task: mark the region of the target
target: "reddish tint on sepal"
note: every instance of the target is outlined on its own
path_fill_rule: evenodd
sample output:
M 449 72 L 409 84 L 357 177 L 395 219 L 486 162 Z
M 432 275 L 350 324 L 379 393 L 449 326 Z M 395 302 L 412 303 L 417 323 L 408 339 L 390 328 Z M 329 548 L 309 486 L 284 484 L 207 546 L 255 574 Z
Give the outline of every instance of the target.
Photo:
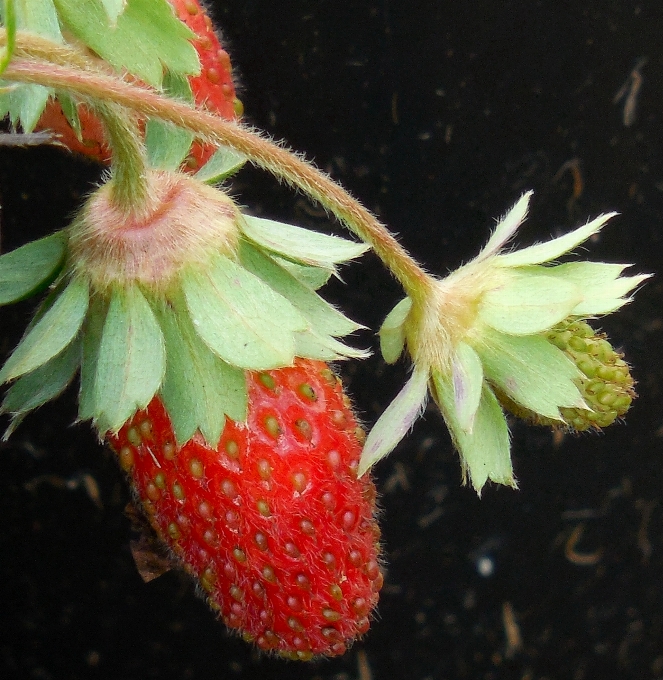
M 196 578 L 213 609 L 218 610 L 226 625 L 251 640 L 262 650 L 305 661 L 316 655 L 341 655 L 355 638 L 367 632 L 383 579 L 379 564 L 379 530 L 375 517 L 376 488 L 368 477 L 356 478 L 362 435 L 338 380 L 323 361 L 298 360 L 294 367 L 249 375 L 249 413 L 246 425 L 227 420 L 219 445 L 213 450 L 198 436 L 178 449 L 170 423 L 161 402 L 155 398 L 145 411 L 140 411 L 110 440 L 153 528 L 189 573 Z
M 229 54 L 222 48 L 209 17 L 197 0 L 169 0 L 180 20 L 187 25 L 196 36 L 193 42 L 201 63 L 201 75 L 189 77 L 189 81 L 195 103 L 206 108 L 224 118 L 231 119 L 242 115 L 242 103 L 236 96 L 232 75 L 232 68 Z M 77 107 L 81 128 L 81 140 L 76 136 L 57 100 L 50 100 L 35 129 L 52 131 L 58 135 L 58 141 L 72 151 L 106 164 L 110 162 L 111 152 L 105 139 L 102 124 L 83 103 Z M 187 164 L 189 170 L 194 171 L 206 163 L 216 150 L 213 146 L 196 143 L 192 147 Z

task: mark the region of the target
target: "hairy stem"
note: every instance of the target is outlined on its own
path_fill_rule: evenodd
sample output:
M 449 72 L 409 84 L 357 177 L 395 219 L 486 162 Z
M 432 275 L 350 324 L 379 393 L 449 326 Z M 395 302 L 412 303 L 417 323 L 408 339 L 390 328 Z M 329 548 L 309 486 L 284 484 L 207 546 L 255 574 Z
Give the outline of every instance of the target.
M 112 152 L 112 196 L 116 205 L 127 213 L 137 214 L 150 210 L 150 198 L 146 179 L 147 173 L 147 162 L 144 145 L 134 116 L 126 109 L 110 103 L 95 103 L 94 110 L 103 122 Z
M 35 52 L 36 58 L 19 58 L 14 60 L 3 74 L 5 79 L 51 86 L 79 94 L 93 102 L 112 102 L 147 117 L 152 117 L 171 122 L 193 133 L 204 142 L 228 146 L 245 155 L 251 162 L 301 190 L 332 213 L 362 240 L 368 243 L 401 284 L 416 305 L 428 296 L 433 280 L 405 250 L 383 224 L 339 185 L 321 171 L 292 152 L 242 125 L 224 119 L 176 100 L 165 97 L 146 87 L 129 83 L 98 68 L 88 59 L 84 59 L 78 52 L 72 51 L 72 62 L 68 66 L 68 49 L 58 46 L 56 63 L 44 60 L 43 38 Z M 29 40 L 20 35 L 17 44 L 17 53 L 28 55 L 32 52 Z M 5 36 L 0 32 L 0 43 Z

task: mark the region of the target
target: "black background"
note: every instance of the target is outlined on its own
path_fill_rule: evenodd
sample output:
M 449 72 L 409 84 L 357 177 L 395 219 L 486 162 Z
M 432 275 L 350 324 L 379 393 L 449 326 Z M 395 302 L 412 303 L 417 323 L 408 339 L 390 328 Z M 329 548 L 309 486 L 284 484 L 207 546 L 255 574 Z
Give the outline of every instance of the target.
M 341 659 L 298 665 L 258 656 L 243 642 L 227 635 L 184 578 L 171 573 L 145 586 L 137 576 L 128 548 L 129 526 L 122 512 L 129 494 L 114 461 L 85 426 L 73 426 L 76 395 L 72 392 L 32 416 L 0 451 L 0 674 L 4 678 L 200 678 L 432 680 L 461 678 L 552 679 L 663 678 L 663 550 L 661 361 L 661 282 L 657 276 L 645 285 L 632 305 L 600 323 L 633 364 L 640 396 L 626 422 L 598 435 L 568 436 L 556 442 L 549 431 L 513 423 L 513 453 L 520 491 L 488 487 L 481 500 L 460 484 L 459 467 L 441 418 L 431 408 L 398 450 L 376 468 L 382 499 L 387 577 L 378 615 L 368 636 Z M 521 244 L 556 235 L 601 212 L 614 209 L 621 213 L 587 249 L 590 258 L 635 263 L 638 271 L 661 272 L 663 199 L 661 120 L 663 58 L 660 47 L 663 9 L 657 1 L 595 0 L 579 3 L 559 1 L 395 2 L 220 0 L 210 4 L 232 55 L 248 121 L 284 140 L 328 171 L 399 233 L 405 246 L 431 270 L 441 275 L 475 255 L 495 221 L 527 188 L 535 191 L 530 218 L 518 237 Z M 0 150 L 3 251 L 63 225 L 100 171 L 55 149 Z M 344 270 L 345 286 L 335 285 L 327 293 L 354 318 L 375 329 L 399 297 L 398 288 L 371 255 Z M 234 195 L 254 212 L 333 230 L 306 200 L 259 172 L 247 170 L 233 184 Z M 401 386 L 408 366 L 386 367 L 378 357 L 340 367 L 363 420 L 371 425 Z M 623 105 L 611 100 L 640 58 L 646 57 L 635 125 L 623 126 Z M 0 311 L 2 355 L 17 343 L 31 308 L 27 303 Z M 517 651 L 508 647 L 503 613 L 512 608 L 523 642 Z M 578 157 L 585 186 L 575 202 L 571 172 L 557 174 L 565 162 Z M 566 553 L 579 526 L 583 531 L 574 549 L 597 559 L 585 566 Z M 96 504 L 78 481 L 87 475 L 100 490 Z M 360 341 L 376 349 L 375 337 L 366 331 Z M 495 569 L 482 577 L 480 565 Z

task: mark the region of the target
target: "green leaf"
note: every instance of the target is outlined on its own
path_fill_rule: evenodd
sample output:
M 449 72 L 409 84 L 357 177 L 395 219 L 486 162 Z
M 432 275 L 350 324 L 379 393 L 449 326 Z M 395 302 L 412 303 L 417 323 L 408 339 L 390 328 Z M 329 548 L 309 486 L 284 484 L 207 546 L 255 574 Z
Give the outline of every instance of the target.
M 164 67 L 177 74 L 188 75 L 200 73 L 200 66 L 196 50 L 190 42 L 195 36 L 176 16 L 167 0 L 127 0 L 126 7 L 113 26 L 100 0 L 54 0 L 60 17 L 70 31 L 81 41 L 118 70 L 125 69 L 153 87 L 160 87 L 163 79 Z
M 108 301 L 96 295 L 91 301 L 87 316 L 82 330 L 83 338 L 79 399 L 79 412 L 78 417 L 81 421 L 93 419 L 97 413 L 96 398 L 96 381 L 99 351 L 103 334 L 103 330 L 108 309 Z M 104 431 L 110 429 L 105 427 Z
M 481 360 L 472 347 L 461 341 L 456 347 L 452 363 L 452 374 L 455 409 L 460 427 L 469 434 L 472 432 L 474 421 L 481 397 L 483 385 L 483 370 Z
M 247 238 L 263 248 L 289 259 L 301 263 L 321 267 L 334 271 L 335 265 L 358 257 L 369 249 L 367 245 L 353 242 L 339 237 L 327 235 L 276 221 L 245 215 L 240 227 Z
M 383 358 L 388 364 L 392 364 L 396 362 L 402 354 L 405 343 L 405 332 L 404 325 L 412 305 L 411 299 L 407 296 L 397 304 L 386 317 L 379 331 L 380 345 Z
M 558 238 L 498 256 L 497 265 L 505 267 L 515 267 L 538 264 L 551 261 L 572 250 L 578 245 L 597 233 L 616 213 L 609 213 L 600 216 L 583 226 Z
M 294 333 L 309 328 L 306 320 L 291 303 L 274 291 L 257 277 L 226 257 L 218 255 L 206 272 L 187 271 L 182 277 L 182 284 L 188 308 L 196 331 L 213 352 L 231 365 L 250 370 L 266 370 L 291 365 L 295 355 Z
M 97 361 L 95 384 L 96 419 L 101 433 L 106 429 L 115 432 L 138 410 L 146 407 L 161 385 L 165 372 L 165 347 L 163 335 L 154 314 L 145 298 L 136 285 L 122 290 L 116 288 L 112 292 L 108 311 L 105 321 Z
M 216 447 L 224 428 L 226 415 L 237 422 L 244 422 L 246 418 L 248 397 L 244 370 L 232 367 L 214 355 L 198 336 L 185 313 L 175 312 L 169 307 L 155 304 L 155 310 L 160 321 L 166 344 L 166 375 L 160 392 L 165 406 L 170 416 L 178 444 L 184 444 L 199 430 L 210 445 Z
M 583 376 L 573 362 L 560 350 L 542 336 L 511 336 L 496 332 L 488 331 L 482 335 L 482 343 L 476 347 L 483 363 L 486 378 L 496 385 L 508 396 L 519 404 L 545 417 L 562 421 L 559 411 L 560 407 L 588 408 L 584 402 L 575 383 Z
M 546 275 L 547 268 L 539 267 L 536 272 L 529 270 L 522 272 L 518 270 L 505 270 L 503 284 L 483 294 L 479 307 L 479 315 L 484 322 L 496 330 L 515 335 L 524 335 L 542 332 L 552 327 L 570 315 L 575 306 L 582 301 L 582 292 L 574 283 Z
M 246 241 L 241 241 L 239 248 L 240 261 L 245 268 L 265 282 L 268 286 L 291 302 L 311 324 L 311 328 L 314 332 L 338 337 L 347 335 L 359 329 L 364 327 L 350 320 L 308 287 L 303 284 L 293 275 L 275 262 L 266 254 Z
M 29 331 L 9 358 L 0 372 L 0 383 L 8 381 L 30 372 L 49 361 L 71 343 L 82 325 L 88 306 L 89 295 L 87 282 L 81 278 L 74 278 L 40 319 Z
M 154 119 L 148 119 L 146 127 L 145 144 L 147 149 L 148 161 L 152 168 L 166 170 L 177 170 L 187 156 L 194 138 L 194 134 L 171 123 Z M 165 92 L 175 98 L 188 102 L 193 102 L 192 92 L 187 78 L 169 72 L 164 77 L 163 87 Z
M 428 383 L 429 373 L 427 369 L 415 367 L 413 374 L 396 397 L 385 410 L 369 433 L 362 451 L 357 473 L 360 477 L 377 462 L 390 453 L 400 442 L 423 412 L 428 392 Z
M 26 414 L 60 395 L 73 379 L 81 361 L 81 343 L 79 335 L 75 340 L 68 345 L 64 350 L 50 360 L 33 371 L 22 376 L 7 390 L 0 412 L 12 414 L 12 420 L 3 437 L 5 441 L 15 429 Z
M 487 480 L 516 488 L 517 485 L 513 477 L 510 450 L 509 433 L 505 417 L 495 396 L 489 386 L 484 383 L 480 401 L 475 417 L 472 432 L 468 433 L 461 426 L 456 414 L 454 391 L 451 380 L 436 370 L 432 375 L 433 393 L 445 419 L 453 440 L 460 454 L 464 478 L 469 480 L 479 496 Z
M 244 165 L 247 161 L 247 157 L 228 147 L 220 147 L 209 160 L 194 176 L 199 180 L 211 184 L 219 183 L 238 172 Z
M 44 238 L 29 243 L 1 256 L 0 257 L 0 305 L 10 304 L 29 297 L 38 292 L 48 285 L 54 280 L 61 268 L 64 260 L 67 242 L 66 237 L 63 232 L 58 232 Z

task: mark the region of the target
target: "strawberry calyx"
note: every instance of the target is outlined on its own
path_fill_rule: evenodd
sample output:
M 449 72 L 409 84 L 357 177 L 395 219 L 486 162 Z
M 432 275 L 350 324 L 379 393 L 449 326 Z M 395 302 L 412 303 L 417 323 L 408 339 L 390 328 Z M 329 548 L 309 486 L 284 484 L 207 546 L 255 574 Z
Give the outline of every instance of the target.
M 145 180 L 150 188 L 151 203 L 135 214 L 113 203 L 112 180 L 92 194 L 70 226 L 58 235 L 0 257 L 0 273 L 7 262 L 9 279 L 23 280 L 28 272 L 35 290 L 59 276 L 23 339 L 0 372 L 0 382 L 12 382 L 0 410 L 13 415 L 9 433 L 28 412 L 59 394 L 81 369 L 79 419 L 91 419 L 100 433 L 115 432 L 138 410 L 160 395 L 172 420 L 178 443 L 186 442 L 198 432 L 213 446 L 218 442 L 227 416 L 240 423 L 245 419 L 247 398 L 245 371 L 273 369 L 292 365 L 297 356 L 325 361 L 366 355 L 339 340 L 361 327 L 321 298 L 316 291 L 336 270 L 337 265 L 363 254 L 365 245 L 242 214 L 227 193 L 176 172 L 150 171 Z M 5 302 L 24 298 L 27 291 L 18 284 Z M 37 396 L 33 386 L 41 383 Z

